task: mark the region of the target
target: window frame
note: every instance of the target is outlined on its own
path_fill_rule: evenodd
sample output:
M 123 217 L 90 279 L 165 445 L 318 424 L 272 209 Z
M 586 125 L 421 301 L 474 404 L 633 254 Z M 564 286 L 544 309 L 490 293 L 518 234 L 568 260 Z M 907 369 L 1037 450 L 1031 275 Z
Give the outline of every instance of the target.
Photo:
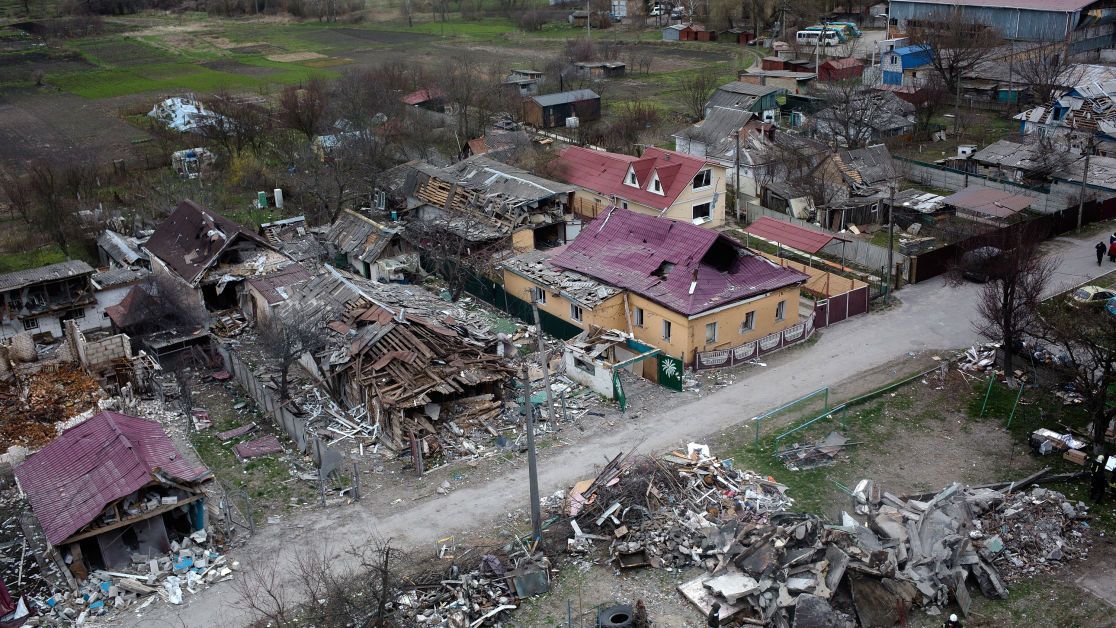
M 693 224 L 703 224 L 712 221 L 712 203 L 710 202 L 695 204 L 691 208 L 691 220 Z M 704 206 L 706 209 L 706 215 L 699 218 L 696 214 L 698 208 Z
M 532 296 L 535 301 L 539 304 L 546 304 L 546 292 L 543 288 L 537 287 L 532 287 Z
M 583 322 L 584 312 L 582 307 L 573 303 L 570 303 L 570 318 L 577 322 Z
M 632 314 L 633 318 L 633 326 L 643 328 L 645 325 L 645 310 L 638 306 L 633 306 L 633 310 Z
M 778 302 L 776 308 L 775 317 L 777 321 L 782 321 L 786 319 L 786 300 L 782 300 Z
M 664 341 L 671 341 L 672 324 L 669 319 L 663 319 L 662 324 L 662 337 Z
M 692 181 L 692 189 L 697 190 L 704 189 L 712 186 L 712 172 L 711 168 L 705 168 L 697 173 Z M 704 178 L 705 183 L 701 185 L 698 185 L 698 178 L 700 177 Z
M 740 329 L 742 334 L 754 331 L 755 327 L 755 311 L 753 310 L 745 313 L 744 318 L 741 323 Z
M 29 331 L 40 328 L 39 320 L 38 316 L 33 318 L 25 319 L 22 322 L 24 331 Z
M 705 324 L 705 340 L 706 344 L 713 344 L 717 342 L 718 330 L 718 323 L 716 321 Z M 712 331 L 712 338 L 710 335 L 710 331 Z

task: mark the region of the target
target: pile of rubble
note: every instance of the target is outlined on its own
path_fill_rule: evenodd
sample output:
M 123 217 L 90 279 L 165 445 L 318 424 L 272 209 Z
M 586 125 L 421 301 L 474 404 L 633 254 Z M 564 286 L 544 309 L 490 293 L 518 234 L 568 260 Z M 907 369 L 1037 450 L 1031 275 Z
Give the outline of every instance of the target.
M 21 445 L 35 450 L 51 441 L 58 435 L 56 423 L 95 408 L 104 395 L 97 381 L 78 366 L 63 366 L 53 372 L 41 371 L 25 376 L 21 376 L 0 384 L 0 450 L 4 450 L 13 445 Z
M 133 554 L 131 569 L 127 572 L 103 570 L 94 571 L 82 581 L 78 589 L 72 592 L 56 593 L 44 600 L 31 599 L 41 616 L 35 619 L 38 625 L 52 625 L 55 621 L 80 625 L 91 618 L 133 609 L 138 613 L 159 599 L 171 604 L 182 604 L 184 592 L 195 594 L 215 583 L 231 580 L 233 572 L 240 565 L 235 561 L 229 561 L 210 544 L 206 531 L 200 530 L 178 542 L 171 542 L 171 553 L 153 559 L 146 554 Z
M 1059 562 L 1084 556 L 1088 552 L 1087 507 L 1049 489 L 1015 490 L 1014 484 L 967 488 L 955 484 L 935 494 L 898 497 L 865 480 L 856 486 L 854 515 L 844 513 L 836 526 L 811 515 L 785 512 L 792 504 L 784 486 L 713 457 L 705 446 L 691 444 L 686 452 L 672 452 L 661 459 L 616 457 L 597 478 L 576 484 L 565 502 L 573 533 L 567 544 L 573 553 L 589 552 L 595 542 L 609 542 L 610 557 L 620 569 L 645 566 L 673 569 L 697 565 L 706 572 L 678 586 L 681 593 L 706 615 L 718 604 L 721 620 L 773 626 L 810 625 L 894 625 L 918 607 L 934 615 L 954 606 L 965 616 L 970 608 L 969 584 L 991 599 L 1007 596 L 1007 583 L 1053 569 Z M 1034 475 L 1019 486 L 1038 481 Z
M 792 443 L 778 450 L 775 455 L 782 460 L 785 466 L 791 470 L 801 470 L 833 465 L 837 457 L 847 446 L 856 443 L 850 443 L 846 437 L 834 431 L 829 433 L 825 438 L 815 443 Z
M 488 553 L 472 560 L 473 568 L 465 570 L 454 564 L 448 571 L 438 571 L 406 578 L 410 584 L 397 594 L 394 602 L 400 619 L 404 625 L 419 626 L 470 626 L 491 625 L 508 612 L 517 608 L 519 601 L 548 591 L 550 586 L 550 562 L 540 553 L 531 553 L 524 548 L 507 557 L 508 565 L 494 554 Z
M 979 346 L 975 345 L 964 351 L 957 357 L 958 368 L 964 373 L 976 374 L 989 372 L 994 369 L 996 361 L 996 352 L 1000 345 L 997 343 L 988 343 Z

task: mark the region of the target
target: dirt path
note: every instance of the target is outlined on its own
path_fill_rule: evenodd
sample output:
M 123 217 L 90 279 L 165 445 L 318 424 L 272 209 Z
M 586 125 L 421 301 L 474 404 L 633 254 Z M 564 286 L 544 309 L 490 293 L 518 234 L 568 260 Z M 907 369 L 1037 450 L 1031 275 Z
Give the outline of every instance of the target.
M 735 383 L 708 394 L 679 409 L 661 413 L 648 413 L 594 434 L 586 434 L 578 443 L 546 452 L 539 461 L 541 494 L 549 495 L 587 477 L 618 452 L 630 450 L 656 451 L 739 428 L 742 422 L 801 393 L 825 386 L 835 387 L 842 399 L 864 392 L 931 365 L 929 356 L 943 349 L 968 345 L 978 340 L 971 323 L 976 317 L 973 301 L 977 288 L 971 283 L 952 288 L 939 279 L 904 288 L 900 305 L 879 314 L 859 317 L 826 331 L 813 346 L 772 355 L 765 367 L 755 367 Z M 494 528 L 520 514 L 528 492 L 526 474 L 522 464 L 489 474 L 491 479 L 439 496 L 373 509 L 366 503 L 334 510 L 318 511 L 263 530 L 240 553 L 247 570 L 249 559 L 284 562 L 306 547 L 341 548 L 379 536 L 409 547 L 432 546 L 437 539 L 485 526 Z M 155 605 L 138 617 L 131 612 L 122 618 L 144 626 L 234 626 L 248 623 L 234 586 L 223 584 L 188 598 L 184 606 Z M 1078 239 L 1060 238 L 1050 243 L 1051 252 L 1061 257 L 1055 288 L 1063 289 L 1113 268 L 1096 266 L 1091 247 L 1092 235 Z M 346 566 L 340 557 L 334 566 Z

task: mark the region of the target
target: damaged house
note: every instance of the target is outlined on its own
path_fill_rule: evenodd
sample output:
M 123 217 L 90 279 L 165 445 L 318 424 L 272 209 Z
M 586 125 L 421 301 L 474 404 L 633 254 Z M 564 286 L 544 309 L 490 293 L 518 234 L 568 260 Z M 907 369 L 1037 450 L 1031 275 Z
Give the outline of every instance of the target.
M 598 328 L 624 330 L 637 341 L 692 364 L 697 352 L 735 347 L 799 324 L 799 289 L 808 276 L 755 254 L 717 232 L 682 221 L 660 218 L 613 207 L 585 226 L 578 238 L 559 253 L 537 252 L 514 257 L 501 264 L 507 294 L 526 300 L 535 299 L 541 309 L 582 329 Z
M 171 551 L 171 544 L 205 528 L 205 496 L 198 485 L 212 477 L 208 470 L 185 460 L 158 422 L 105 410 L 70 429 L 14 469 L 21 491 L 28 496 L 33 512 L 49 543 L 59 554 L 77 580 L 82 581 L 91 571 L 99 569 L 117 570 L 131 566 L 136 555 L 159 558 Z
M 325 237 L 327 248 L 335 266 L 349 270 L 374 281 L 398 281 L 403 279 L 403 272 L 415 272 L 418 268 L 418 255 L 413 246 L 401 237 L 402 226 L 397 223 L 391 227 L 385 226 L 355 211 L 344 209 L 330 228 Z
M 144 246 L 151 258 L 153 275 L 158 280 L 169 280 L 168 284 L 180 286 L 184 295 L 200 308 L 216 312 L 239 306 L 244 281 L 253 277 L 260 277 L 295 263 L 264 238 L 215 212 L 210 211 L 189 200 L 184 200 L 158 227 Z
M 313 230 L 307 225 L 305 216 L 300 215 L 259 225 L 259 235 L 264 238 L 276 248 L 296 261 L 309 267 L 315 266 L 323 261 L 326 257 L 325 247 L 319 242 Z
M 411 163 L 411 171 L 403 183 L 411 218 L 441 226 L 470 243 L 494 243 L 510 237 L 512 248 L 523 251 L 562 245 L 577 234 L 567 234 L 566 217 L 575 187 L 545 179 L 518 168 L 481 156 L 474 156 L 444 168 L 420 162 Z
M 348 408 L 362 408 L 379 435 L 379 442 L 398 451 L 416 436 L 436 448 L 439 426 L 457 433 L 478 425 L 495 434 L 488 421 L 502 414 L 502 388 L 513 372 L 504 359 L 489 351 L 497 337 L 484 326 L 448 314 L 449 304 L 419 287 L 371 282 L 327 266 L 326 271 L 303 285 L 292 300 L 276 310 L 281 319 L 322 321 L 329 344 L 314 356 L 305 356 L 302 365 Z
M 7 273 L 0 275 L 0 338 L 7 338 L 24 332 L 51 338 L 62 337 L 65 320 L 75 319 L 81 329 L 93 329 L 101 326 L 101 315 L 95 315 L 97 304 L 94 286 L 91 279 L 95 270 L 82 260 L 72 260 L 49 265 Z

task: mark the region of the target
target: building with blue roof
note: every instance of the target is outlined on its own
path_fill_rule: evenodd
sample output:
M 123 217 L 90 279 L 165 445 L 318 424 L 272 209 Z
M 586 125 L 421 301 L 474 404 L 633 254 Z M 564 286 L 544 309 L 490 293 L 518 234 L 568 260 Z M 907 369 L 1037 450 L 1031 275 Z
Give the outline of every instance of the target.
M 927 69 L 932 60 L 933 50 L 927 45 L 913 45 L 893 49 L 882 56 L 881 61 L 882 82 L 887 85 L 906 86 L 917 86 L 923 82 L 918 72 Z

